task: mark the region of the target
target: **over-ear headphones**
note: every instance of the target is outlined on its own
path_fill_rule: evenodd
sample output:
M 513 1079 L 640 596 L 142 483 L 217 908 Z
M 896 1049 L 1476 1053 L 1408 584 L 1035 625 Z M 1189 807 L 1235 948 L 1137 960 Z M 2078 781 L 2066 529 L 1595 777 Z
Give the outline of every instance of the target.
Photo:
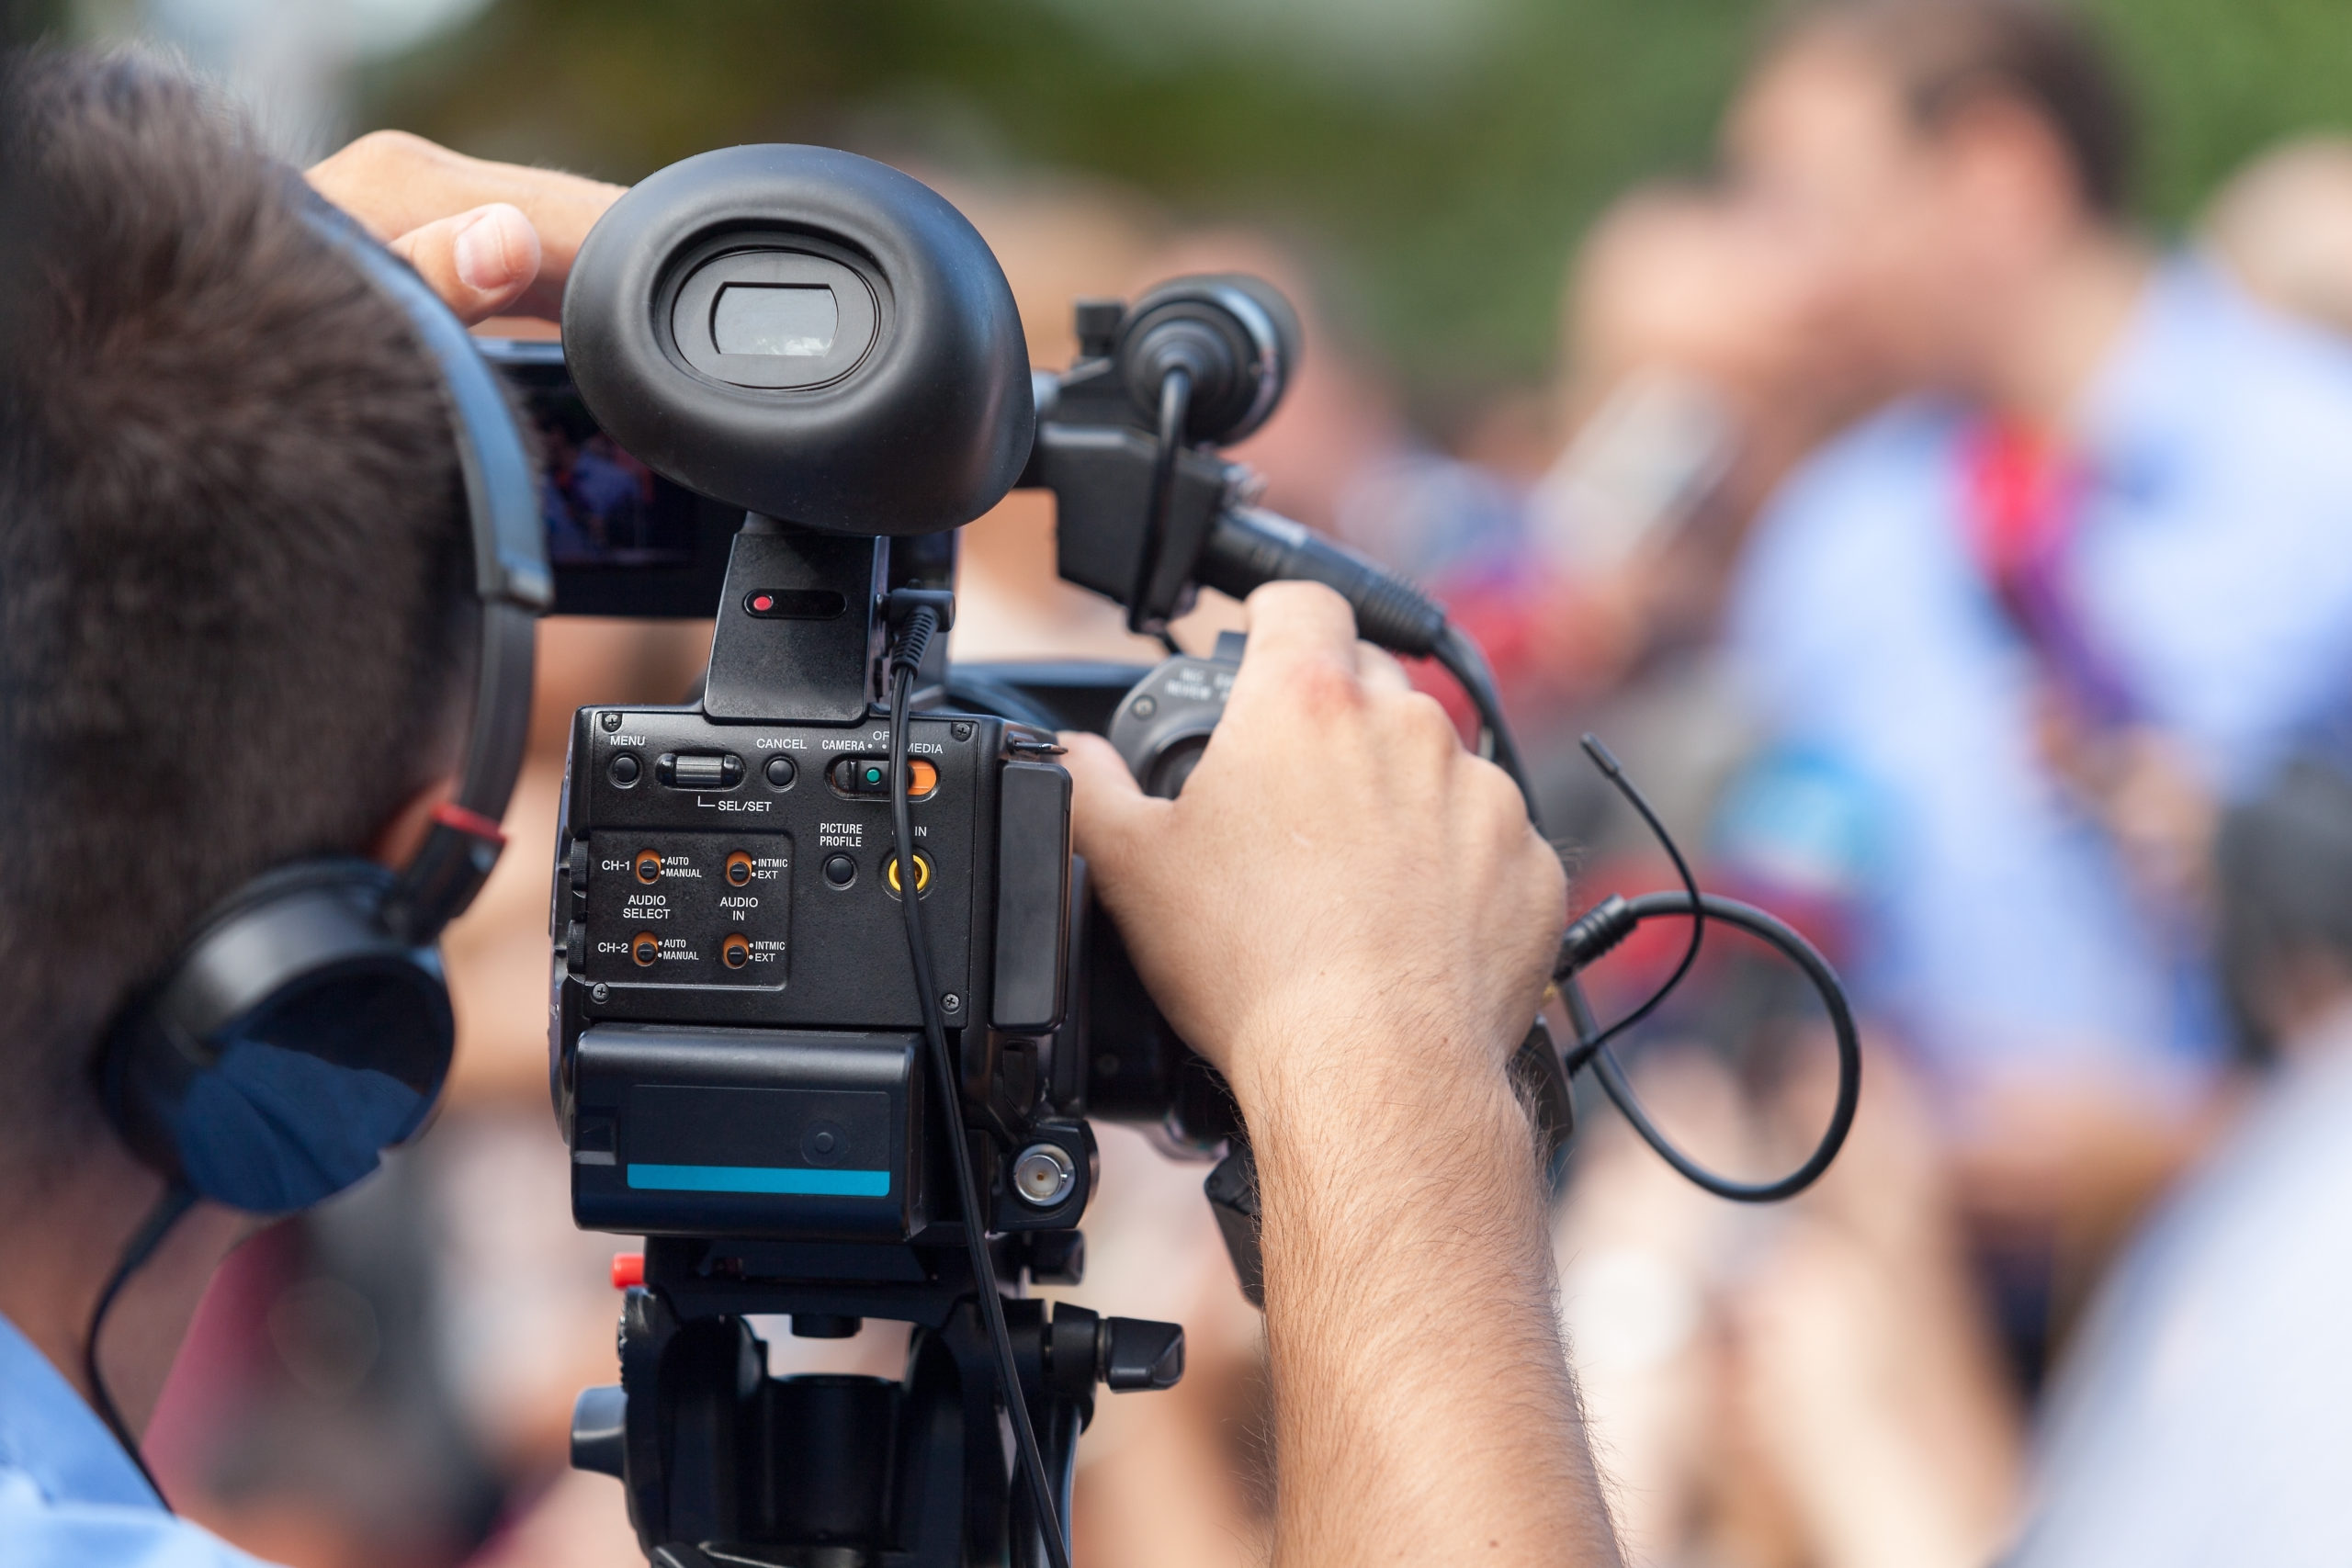
M 420 1130 L 447 1077 L 455 1027 L 436 940 L 488 878 L 504 840 L 499 828 L 526 744 L 536 619 L 551 604 L 552 587 L 532 468 L 521 434 L 493 374 L 463 327 L 415 274 L 345 216 L 302 193 L 311 229 L 401 310 L 436 366 L 446 392 L 469 515 L 481 630 L 478 687 L 461 781 L 453 800 L 437 807 L 415 858 L 399 874 L 351 856 L 310 861 L 269 870 L 216 906 L 160 981 L 143 992 L 110 1027 L 97 1059 L 100 1092 L 110 1120 L 140 1156 L 193 1195 L 252 1213 L 283 1213 L 319 1202 L 374 1170 L 382 1153 Z

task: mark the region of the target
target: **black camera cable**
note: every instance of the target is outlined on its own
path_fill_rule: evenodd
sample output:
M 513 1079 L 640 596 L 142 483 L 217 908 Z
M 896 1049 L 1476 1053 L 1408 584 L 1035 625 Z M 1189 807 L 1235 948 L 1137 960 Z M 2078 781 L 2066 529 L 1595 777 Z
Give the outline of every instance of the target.
M 1494 761 L 1520 788 L 1531 818 L 1541 829 L 1535 795 L 1529 775 L 1503 712 L 1492 671 L 1476 642 L 1449 620 L 1437 638 L 1430 656 L 1454 678 L 1470 700 L 1481 724 L 1481 754 Z
M 1469 699 L 1481 725 L 1479 752 L 1496 762 L 1520 786 L 1532 821 L 1540 823 L 1532 784 L 1504 715 L 1492 671 L 1476 641 L 1448 619 L 1442 607 L 1408 581 L 1340 544 L 1322 538 L 1295 521 L 1249 506 L 1228 507 L 1216 519 L 1193 570 L 1197 581 L 1241 600 L 1265 583 L 1280 581 L 1320 582 L 1340 593 L 1354 613 L 1360 637 L 1396 654 L 1434 660 L 1454 678 Z
M 1140 633 L 1150 630 L 1150 592 L 1173 505 L 1177 466 L 1187 431 L 1193 389 L 1193 375 L 1181 366 L 1170 368 L 1160 379 L 1157 435 L 1144 531 L 1137 562 L 1127 600 L 1129 631 Z M 1159 636 L 1171 653 L 1181 652 L 1162 628 Z
M 1857 1029 L 1841 984 L 1826 961 L 1800 933 L 1763 909 L 1700 891 L 1689 864 L 1654 809 L 1600 741 L 1588 734 L 1583 742 L 1589 757 L 1636 810 L 1670 857 L 1683 884 L 1683 891 L 1650 893 L 1630 899 L 1612 895 L 1571 924 L 1563 940 L 1555 978 L 1562 986 L 1578 1041 L 1563 1064 L 1570 1076 L 1589 1065 L 1607 1097 L 1657 1155 L 1692 1184 L 1724 1200 L 1757 1203 L 1781 1201 L 1805 1190 L 1828 1168 L 1846 1139 L 1858 1106 L 1861 1062 Z M 1801 1165 L 1777 1180 L 1743 1182 L 1710 1170 L 1680 1151 L 1647 1114 L 1612 1048 L 1612 1041 L 1652 1014 L 1689 973 L 1698 954 L 1703 924 L 1711 919 L 1746 931 L 1769 943 L 1803 973 L 1819 995 L 1832 1025 L 1838 1061 L 1838 1085 L 1832 1112 L 1823 1135 Z M 1685 917 L 1690 921 L 1690 938 L 1676 969 L 1641 1005 L 1604 1030 L 1599 1027 L 1575 982 L 1576 975 L 1624 941 L 1645 919 Z
M 1567 1056 L 1565 1066 L 1571 1075 L 1599 1055 L 1609 1043 L 1649 1017 L 1682 982 L 1695 964 L 1702 946 L 1706 913 L 1705 901 L 1689 863 L 1648 801 L 1625 775 L 1621 763 L 1596 735 L 1585 733 L 1580 745 L 1593 762 L 1635 809 L 1671 861 L 1688 898 L 1679 911 L 1690 915 L 1689 941 L 1676 967 L 1645 1001 L 1606 1029 L 1589 1034 L 1584 1023 L 1578 1022 L 1579 1042 Z M 1564 953 L 1580 942 L 1578 929 L 1611 909 L 1606 902 L 1572 925 L 1564 943 Z
M 99 1337 L 107 1316 L 127 1282 L 152 1257 L 195 1201 L 194 1192 L 185 1184 L 175 1180 L 165 1190 L 125 1247 L 94 1305 L 84 1341 L 84 1371 L 94 1408 L 168 1514 L 172 1509 L 143 1456 L 139 1442 L 113 1400 L 99 1363 Z
M 940 620 L 936 609 L 922 604 L 909 617 L 891 651 L 890 753 L 894 853 L 916 990 L 949 1141 L 967 1247 L 980 1311 L 996 1355 L 1003 1401 L 1012 1428 L 1019 1466 L 1026 1481 L 1051 1568 L 1071 1568 L 1067 1523 L 1047 1474 L 1027 1404 L 986 1242 L 986 1218 L 973 1176 L 956 1069 L 948 1049 L 914 857 L 908 755 L 912 682 Z
M 1604 1091 L 1661 1159 L 1703 1190 L 1735 1201 L 1768 1201 L 1792 1196 L 1818 1178 L 1842 1145 L 1858 1102 L 1860 1054 L 1849 1009 L 1835 973 L 1802 936 L 1765 911 L 1701 893 L 1690 868 L 1654 809 L 1599 739 L 1587 735 L 1585 748 L 1594 762 L 1642 817 L 1675 864 L 1683 890 L 1629 900 L 1612 897 L 1570 925 L 1555 975 L 1579 1037 L 1562 1063 L 1567 1075 L 1590 1066 Z M 1836 1105 L 1826 1134 L 1804 1165 L 1778 1181 L 1745 1183 L 1709 1171 L 1674 1146 L 1642 1107 L 1611 1048 L 1614 1041 L 1652 1015 L 1691 973 L 1708 919 L 1747 930 L 1773 946 L 1806 976 L 1826 1003 L 1837 1039 L 1838 1078 Z M 1247 507 L 1228 508 L 1213 525 L 1194 573 L 1199 581 L 1238 598 L 1276 579 L 1319 581 L 1339 591 L 1355 612 L 1360 637 L 1395 652 L 1436 660 L 1460 683 L 1481 722 L 1481 750 L 1520 786 L 1532 824 L 1544 830 L 1532 780 L 1512 735 L 1491 670 L 1476 642 L 1440 606 L 1409 584 L 1346 547 L 1318 537 L 1294 521 Z M 1690 919 L 1690 937 L 1674 971 L 1641 1005 L 1605 1030 L 1594 1020 L 1576 977 L 1580 970 L 1623 941 L 1643 920 L 1673 916 Z
M 1764 910 L 1701 892 L 1690 867 L 1657 813 L 1601 741 L 1588 733 L 1582 743 L 1594 763 L 1636 810 L 1672 860 L 1684 889 L 1630 900 L 1612 897 L 1570 925 L 1555 974 L 1579 1038 L 1562 1062 L 1566 1076 L 1590 1066 L 1603 1090 L 1649 1146 L 1677 1172 L 1715 1196 L 1747 1203 L 1780 1201 L 1804 1190 L 1826 1169 L 1847 1137 L 1858 1101 L 1861 1055 L 1850 1010 L 1835 972 L 1803 936 Z M 1701 949 L 1704 924 L 1710 918 L 1748 931 L 1773 946 L 1808 977 L 1827 1009 L 1837 1043 L 1839 1085 L 1829 1125 L 1813 1151 L 1794 1171 L 1776 1180 L 1746 1183 L 1710 1171 L 1675 1146 L 1643 1108 L 1611 1047 L 1615 1040 L 1651 1016 L 1690 975 Z M 1361 636 L 1392 650 L 1432 658 L 1452 674 L 1468 697 L 1480 721 L 1482 750 L 1519 785 L 1532 823 L 1543 831 L 1535 793 L 1509 724 L 1490 667 L 1474 639 L 1416 589 L 1345 548 L 1316 538 L 1295 523 L 1245 510 L 1227 513 L 1212 534 L 1202 577 L 1227 592 L 1244 594 L 1259 582 L 1285 578 L 1323 581 L 1340 592 L 1356 612 Z M 1605 1029 L 1598 1025 L 1577 982 L 1577 972 L 1624 940 L 1643 920 L 1678 915 L 1690 919 L 1690 937 L 1674 971 L 1637 1008 Z

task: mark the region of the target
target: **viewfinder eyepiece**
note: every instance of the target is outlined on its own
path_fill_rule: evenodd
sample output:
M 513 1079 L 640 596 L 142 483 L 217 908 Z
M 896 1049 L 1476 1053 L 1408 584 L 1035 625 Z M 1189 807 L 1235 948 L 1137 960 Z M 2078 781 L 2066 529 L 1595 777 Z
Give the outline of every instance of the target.
M 678 288 L 671 311 L 669 337 L 691 367 L 718 381 L 746 389 L 815 388 L 839 380 L 855 369 L 875 344 L 881 317 L 873 287 L 851 266 L 792 246 L 781 237 L 777 243 L 727 252 L 696 266 Z
M 566 360 L 589 412 L 623 447 L 674 482 L 731 505 L 813 529 L 842 534 L 922 535 L 951 529 L 987 512 L 1018 479 L 1034 438 L 1035 412 L 1025 343 L 1010 288 L 991 251 L 966 219 L 935 192 L 888 166 L 833 149 L 764 144 L 710 152 L 662 170 L 622 197 L 592 231 L 575 261 L 563 308 Z

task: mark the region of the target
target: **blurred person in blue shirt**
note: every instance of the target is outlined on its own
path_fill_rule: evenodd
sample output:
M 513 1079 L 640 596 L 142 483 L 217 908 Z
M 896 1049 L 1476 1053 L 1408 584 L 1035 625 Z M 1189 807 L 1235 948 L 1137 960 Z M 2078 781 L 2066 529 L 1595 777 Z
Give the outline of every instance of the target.
M 1904 1178 L 1906 1107 L 1897 1084 L 1829 1187 L 1830 1206 L 1798 1209 L 1738 1296 L 1734 1404 L 1821 1568 L 1988 1562 L 2007 1543 L 2007 1568 L 2301 1568 L 2352 1562 L 2352 1497 L 2341 1483 L 2352 1462 L 2352 1364 L 2341 1331 L 2352 1305 L 2352 780 L 2337 766 L 2302 758 L 2279 771 L 2256 799 L 2228 810 L 2217 832 L 2214 877 L 2220 966 L 2234 1022 L 2272 1066 L 2229 1134 L 2133 1238 L 2091 1303 L 2050 1386 L 2023 1475 L 2007 1475 L 2023 1432 L 1947 1418 L 1984 1396 L 1963 1320 L 1935 1305 L 1971 1299 L 1958 1268 L 1915 1245 L 1950 1226 L 1939 1182 Z
M 1989 1216 L 2039 1226 L 2066 1203 L 2130 1207 L 2173 1162 L 2166 1137 L 2223 1064 L 2228 1035 L 2204 954 L 2206 855 L 2215 812 L 2335 716 L 2352 661 L 2352 356 L 2321 333 L 2272 316 L 2203 263 L 2155 254 L 2123 219 L 2131 130 L 2121 89 L 2094 39 L 2066 12 L 2029 0 L 1833 0 L 1801 13 L 1765 56 L 1729 118 L 1725 150 L 1734 188 L 1814 260 L 1826 281 L 1821 331 L 1889 400 L 1797 470 L 1758 526 L 1734 603 L 1734 655 L 1779 743 L 1840 772 L 1879 851 L 1860 894 L 1858 981 L 1943 1084 L 1962 1144 L 1983 1150 L 1972 1193 Z
M 2352 1465 L 2352 1358 L 2345 1355 L 2341 1329 L 2352 1309 L 2352 1252 L 2344 1226 L 2352 1207 L 2352 781 L 2335 767 L 2302 761 L 2283 771 L 2259 799 L 2228 813 L 2217 836 L 2219 928 L 2226 989 L 2242 1026 L 2278 1066 L 2233 1134 L 2144 1228 L 2105 1286 L 2053 1390 L 2041 1427 L 2029 1526 L 2010 1562 L 2018 1568 L 2264 1562 L 2273 1568 L 2340 1563 L 2352 1557 L 2352 1497 L 2341 1483 Z

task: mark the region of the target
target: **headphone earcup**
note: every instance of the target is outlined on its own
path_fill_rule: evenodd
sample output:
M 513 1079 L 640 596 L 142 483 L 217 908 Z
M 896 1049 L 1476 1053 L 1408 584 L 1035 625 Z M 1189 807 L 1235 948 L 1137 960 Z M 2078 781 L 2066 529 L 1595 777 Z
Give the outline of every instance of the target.
M 353 859 L 305 863 L 259 877 L 210 915 L 166 978 L 117 1020 L 98 1058 L 101 1096 L 112 1122 L 141 1158 L 205 1198 L 246 1212 L 276 1214 L 307 1207 L 348 1187 L 375 1169 L 382 1151 L 413 1135 L 430 1112 L 447 1074 L 454 1041 L 454 1019 L 437 953 L 393 937 L 382 918 L 394 876 L 373 863 Z

